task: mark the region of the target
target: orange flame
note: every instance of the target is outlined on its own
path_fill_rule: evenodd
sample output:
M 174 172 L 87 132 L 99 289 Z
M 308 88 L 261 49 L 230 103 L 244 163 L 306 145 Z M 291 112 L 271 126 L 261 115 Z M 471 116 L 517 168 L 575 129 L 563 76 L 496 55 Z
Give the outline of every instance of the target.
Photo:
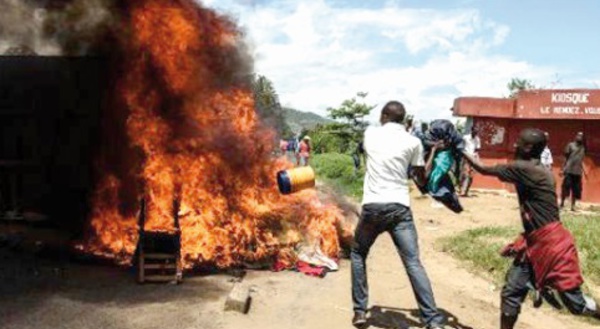
M 260 125 L 247 77 L 239 77 L 245 71 L 239 48 L 240 34 L 233 23 L 212 11 L 198 6 L 191 0 L 131 0 L 126 14 L 121 39 L 122 66 L 116 84 L 119 112 L 127 117 L 123 128 L 132 160 L 141 151 L 141 162 L 133 167 L 138 194 L 146 196 L 147 204 L 146 231 L 170 231 L 174 230 L 173 199 L 180 199 L 179 213 L 182 242 L 182 258 L 185 266 L 204 265 L 226 267 L 269 259 L 291 262 L 294 249 L 300 242 L 318 247 L 326 254 L 335 258 L 340 250 L 337 228 L 342 218 L 342 212 L 335 206 L 322 204 L 314 190 L 303 191 L 291 196 L 281 196 L 276 187 L 275 172 L 292 166 L 283 159 L 273 159 L 274 132 Z M 130 262 L 138 240 L 137 216 L 133 211 L 123 211 L 123 185 L 132 172 L 118 173 L 104 165 L 103 177 L 94 195 L 89 237 L 84 247 L 86 251 L 126 263 Z

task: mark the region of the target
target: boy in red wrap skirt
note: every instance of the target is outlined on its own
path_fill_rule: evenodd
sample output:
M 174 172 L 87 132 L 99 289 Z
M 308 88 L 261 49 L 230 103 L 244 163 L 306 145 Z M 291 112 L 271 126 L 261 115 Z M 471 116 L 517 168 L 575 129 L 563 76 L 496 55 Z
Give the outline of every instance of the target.
M 492 166 L 485 166 L 468 154 L 462 154 L 472 167 L 483 175 L 495 176 L 501 180 L 515 185 L 518 196 L 524 232 L 515 242 L 507 246 L 501 253 L 505 256 L 515 257 L 514 261 L 506 276 L 506 281 L 501 294 L 501 329 L 514 329 L 522 304 L 526 297 L 531 286 L 548 297 L 548 291 L 557 291 L 563 303 L 572 314 L 592 316 L 600 320 L 600 312 L 594 300 L 583 294 L 581 288 L 583 282 L 577 252 L 572 235 L 560 222 L 559 210 L 556 193 L 556 184 L 552 175 L 541 163 L 540 158 L 547 142 L 543 131 L 535 129 L 526 129 L 521 132 L 516 146 L 516 160 L 508 164 Z

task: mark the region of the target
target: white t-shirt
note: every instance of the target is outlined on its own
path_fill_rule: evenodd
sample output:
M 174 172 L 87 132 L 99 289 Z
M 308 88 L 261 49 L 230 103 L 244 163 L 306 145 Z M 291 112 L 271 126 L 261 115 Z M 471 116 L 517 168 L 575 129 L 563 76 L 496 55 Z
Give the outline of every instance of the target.
M 408 182 L 408 170 L 409 166 L 421 167 L 425 165 L 423 147 L 420 140 L 408 133 L 403 125 L 395 123 L 387 123 L 380 127 L 370 127 L 365 131 L 364 142 L 364 148 L 366 156 L 366 171 L 362 204 L 377 203 L 398 203 L 410 207 L 410 200 Z
M 466 152 L 471 155 L 475 155 L 477 152 L 481 147 L 481 142 L 479 137 L 477 135 L 474 139 L 471 134 L 470 134 L 463 136 L 465 143 L 465 152 Z
M 551 169 L 552 167 L 553 162 L 553 158 L 550 150 L 547 146 L 543 151 L 541 155 L 541 161 L 542 165 L 548 169 Z

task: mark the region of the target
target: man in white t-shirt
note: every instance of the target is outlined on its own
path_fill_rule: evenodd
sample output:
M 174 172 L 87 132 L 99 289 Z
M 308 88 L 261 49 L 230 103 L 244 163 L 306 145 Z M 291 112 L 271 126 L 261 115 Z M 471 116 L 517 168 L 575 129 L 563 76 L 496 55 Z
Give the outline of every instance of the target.
M 409 184 L 409 165 L 416 180 L 423 185 L 425 181 L 423 147 L 419 139 L 410 135 L 402 124 L 406 114 L 404 107 L 400 102 L 392 101 L 386 104 L 382 110 L 380 121 L 382 127 L 369 127 L 364 134 L 363 148 L 366 156 L 366 170 L 361 218 L 357 226 L 351 252 L 352 274 L 352 292 L 354 311 L 353 325 L 359 328 L 365 326 L 367 321 L 366 313 L 368 308 L 368 289 L 366 273 L 366 259 L 372 245 L 380 234 L 386 232 L 390 234 L 404 265 L 419 307 L 421 318 L 429 329 L 442 328 L 446 319 L 437 309 L 429 279 L 419 257 L 417 234 L 410 207 Z
M 541 163 L 547 170 L 552 171 L 553 159 L 552 154 L 550 149 L 547 144 L 541 155 L 541 160 L 540 158 Z M 550 133 L 546 132 L 544 134 L 546 138 L 547 142 L 548 145 L 549 141 L 549 134 Z
M 472 127 L 470 134 L 464 136 L 465 148 L 465 152 L 470 155 L 477 159 L 478 159 L 479 155 L 479 151 L 481 148 L 481 141 L 478 135 L 479 132 L 477 127 Z M 462 165 L 460 179 L 460 193 L 462 197 L 467 197 L 473 180 L 473 170 L 469 163 L 463 160 Z

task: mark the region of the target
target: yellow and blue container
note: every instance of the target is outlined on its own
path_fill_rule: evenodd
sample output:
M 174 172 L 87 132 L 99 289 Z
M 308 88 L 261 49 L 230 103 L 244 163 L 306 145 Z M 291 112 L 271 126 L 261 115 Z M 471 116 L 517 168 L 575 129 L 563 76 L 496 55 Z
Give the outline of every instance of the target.
M 280 192 L 283 194 L 289 194 L 297 192 L 304 189 L 311 188 L 315 186 L 315 174 L 313 169 L 309 166 L 305 166 L 303 167 L 299 167 L 287 170 L 282 170 L 277 173 L 277 180 Z

